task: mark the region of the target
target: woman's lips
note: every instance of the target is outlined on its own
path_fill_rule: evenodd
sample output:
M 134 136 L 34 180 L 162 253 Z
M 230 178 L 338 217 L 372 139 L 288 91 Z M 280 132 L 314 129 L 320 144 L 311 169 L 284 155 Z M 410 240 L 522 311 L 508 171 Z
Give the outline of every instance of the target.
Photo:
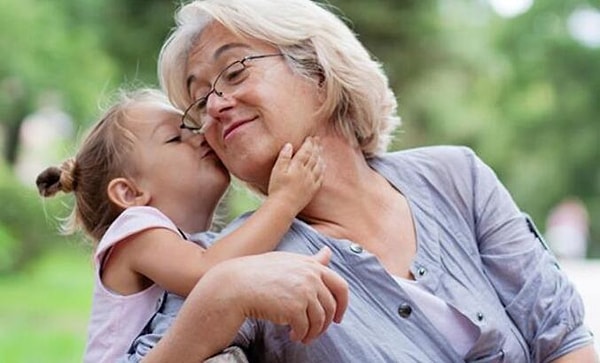
M 255 120 L 255 118 L 251 118 L 253 119 L 248 119 L 235 122 L 234 122 L 226 128 L 223 132 L 223 140 L 225 140 L 230 137 L 231 134 L 235 131 L 241 126 Z

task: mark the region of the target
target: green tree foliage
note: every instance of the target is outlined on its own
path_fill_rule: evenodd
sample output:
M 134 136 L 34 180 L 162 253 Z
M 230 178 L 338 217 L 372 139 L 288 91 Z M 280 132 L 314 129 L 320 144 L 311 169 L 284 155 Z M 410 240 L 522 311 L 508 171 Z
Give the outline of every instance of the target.
M 540 216 L 567 195 L 575 196 L 583 200 L 590 212 L 592 225 L 592 240 L 597 243 L 591 246 L 593 252 L 600 252 L 600 136 L 600 105 L 597 101 L 600 93 L 600 73 L 597 68 L 600 61 L 600 50 L 586 47 L 574 41 L 567 31 L 567 18 L 585 1 L 538 1 L 530 11 L 506 24 L 492 23 L 495 47 L 510 68 L 498 89 L 494 100 L 498 106 L 498 121 L 510 136 L 510 145 L 518 156 L 500 165 L 516 196 Z
M 19 149 L 19 133 L 24 118 L 37 110 L 41 101 L 50 93 L 64 101 L 61 106 L 73 119 L 80 134 L 94 121 L 105 102 L 116 88 L 123 84 L 156 84 L 156 54 L 170 26 L 176 4 L 162 1 L 136 1 L 58 0 L 52 1 L 24 0 L 0 2 L 0 123 L 0 133 L 4 140 L 0 143 L 4 161 L 11 165 L 16 162 Z M 29 187 L 22 187 L 11 173 L 4 172 L 0 176 L 2 201 L 10 201 L 11 208 L 0 215 L 0 270 L 7 270 L 21 266 L 48 246 L 48 236 L 57 237 L 57 222 L 52 224 L 54 213 L 43 214 L 43 208 L 53 204 L 49 211 L 58 212 L 67 210 L 50 201 L 43 205 L 33 191 L 33 179 Z
M 63 3 L 31 0 L 5 1 L 0 3 L 0 53 L 3 57 L 0 61 L 0 123 L 6 130 L 5 159 L 10 163 L 14 163 L 18 144 L 18 133 L 23 118 L 34 111 L 40 98 L 49 92 L 58 93 L 63 97 L 65 109 L 80 123 L 89 122 L 89 118 L 97 108 L 97 99 L 104 89 L 115 83 L 114 75 L 117 70 L 111 57 L 102 50 L 95 29 L 82 24 L 75 23 Z
M 61 198 L 43 201 L 32 188 L 22 185 L 14 176 L 6 164 L 0 161 L 0 198 L 3 206 L 0 210 L 0 275 L 22 268 L 30 261 L 49 249 L 56 247 L 56 244 L 66 245 L 74 242 L 68 238 L 59 235 L 60 218 L 67 217 L 68 213 L 64 206 L 65 199 Z

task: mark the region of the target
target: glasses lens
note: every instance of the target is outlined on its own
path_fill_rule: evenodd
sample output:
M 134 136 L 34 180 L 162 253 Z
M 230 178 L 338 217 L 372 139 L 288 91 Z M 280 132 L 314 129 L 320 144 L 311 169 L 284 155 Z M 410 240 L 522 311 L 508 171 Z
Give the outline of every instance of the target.
M 214 91 L 217 95 L 221 97 L 225 94 L 229 94 L 233 92 L 236 86 L 243 82 L 248 76 L 248 71 L 246 67 L 242 61 L 236 61 L 223 70 L 219 75 L 215 81 L 214 87 Z
M 199 110 L 199 105 L 205 102 L 201 99 L 193 103 L 186 111 L 182 117 L 182 125 L 186 128 L 192 130 L 200 129 L 202 126 L 201 114 Z
M 230 94 L 234 91 L 235 87 L 239 85 L 247 79 L 249 75 L 249 71 L 244 64 L 245 59 L 234 62 L 221 71 L 215 80 L 212 90 L 203 97 L 195 101 L 186 111 L 182 118 L 182 123 L 183 127 L 193 130 L 201 129 L 204 123 L 202 119 L 206 114 L 206 108 L 208 99 L 213 93 L 220 97 L 224 94 Z

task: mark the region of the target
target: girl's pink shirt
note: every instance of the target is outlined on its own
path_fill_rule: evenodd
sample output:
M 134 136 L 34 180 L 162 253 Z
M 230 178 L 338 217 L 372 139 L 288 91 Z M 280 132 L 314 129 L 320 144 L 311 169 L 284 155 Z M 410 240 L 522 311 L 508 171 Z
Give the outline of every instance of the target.
M 94 257 L 95 273 L 95 285 L 88 329 L 88 338 L 83 359 L 84 363 L 113 363 L 126 354 L 131 344 L 160 306 L 164 290 L 155 284 L 144 290 L 131 295 L 121 295 L 110 290 L 104 286 L 101 280 L 101 270 L 110 255 L 112 247 L 134 234 L 150 228 L 166 228 L 179 234 L 178 229 L 170 219 L 156 208 L 143 206 L 128 208 L 114 221 L 100 241 Z

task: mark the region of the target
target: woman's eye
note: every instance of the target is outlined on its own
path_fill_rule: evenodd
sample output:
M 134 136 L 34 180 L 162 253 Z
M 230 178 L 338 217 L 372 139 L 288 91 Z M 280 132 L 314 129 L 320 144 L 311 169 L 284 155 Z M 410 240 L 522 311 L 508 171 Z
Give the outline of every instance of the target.
M 240 77 L 243 72 L 243 70 L 233 70 L 235 71 L 228 72 L 225 77 L 228 82 L 233 82 Z
M 234 84 L 238 83 L 242 81 L 246 78 L 248 72 L 246 68 L 242 65 L 238 65 L 233 67 L 226 72 L 223 76 L 225 82 L 229 84 Z
M 208 96 L 206 96 L 202 98 L 197 102 L 196 109 L 197 112 L 201 112 L 206 108 Z

